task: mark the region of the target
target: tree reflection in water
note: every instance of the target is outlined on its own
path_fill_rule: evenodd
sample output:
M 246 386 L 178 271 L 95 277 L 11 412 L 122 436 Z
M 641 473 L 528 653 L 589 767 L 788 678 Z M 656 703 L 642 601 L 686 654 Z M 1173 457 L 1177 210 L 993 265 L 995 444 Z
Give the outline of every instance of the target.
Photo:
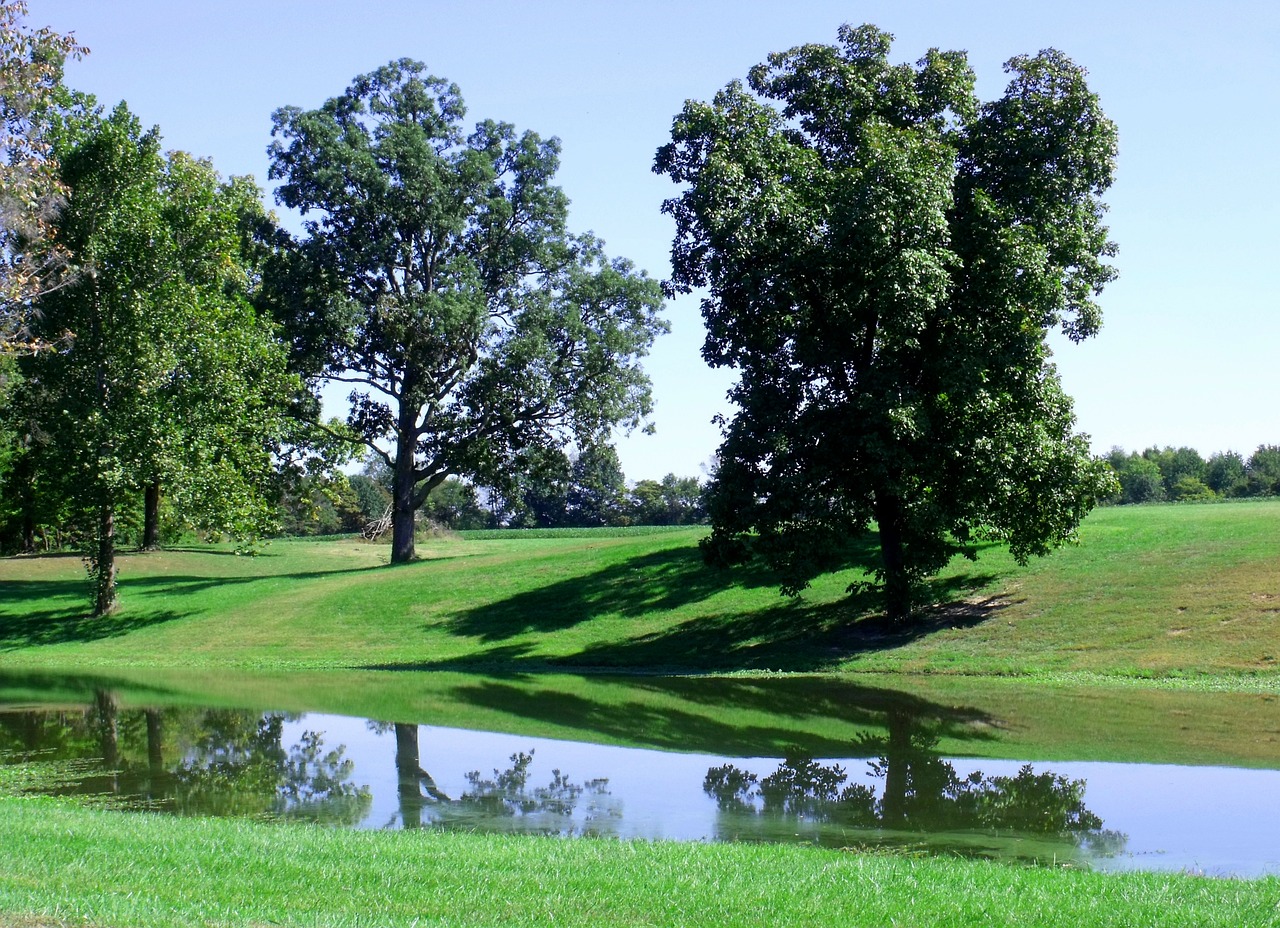
M 1084 804 L 1085 780 L 1072 780 L 1048 771 L 1038 773 L 1027 763 L 1014 776 L 984 776 L 980 770 L 961 777 L 951 763 L 938 755 L 936 730 L 905 713 L 890 713 L 887 737 L 865 737 L 856 743 L 856 754 L 880 756 L 868 762 L 870 773 L 884 784 L 879 790 L 868 784 L 848 782 L 848 774 L 839 764 L 822 764 L 804 755 L 789 757 L 771 774 L 761 777 L 730 764 L 709 768 L 703 790 L 715 799 L 720 811 L 719 838 L 770 840 L 774 831 L 808 832 L 819 843 L 903 845 L 921 844 L 971 856 L 1010 855 L 1041 860 L 1074 858 L 1081 849 L 1100 856 L 1118 853 L 1126 843 L 1125 835 L 1103 829 L 1103 821 Z
M 116 696 L 100 689 L 87 711 L 0 713 L 0 751 L 20 760 L 43 762 L 59 771 L 40 793 L 92 797 L 114 806 L 152 809 L 192 815 L 205 814 L 297 819 L 351 826 L 367 816 L 372 800 L 368 788 L 351 783 L 354 768 L 342 745 L 326 750 L 321 733 L 304 731 L 296 744 L 284 745 L 284 724 L 292 719 L 285 714 L 223 709 L 165 709 L 121 710 Z
M 507 768 L 493 771 L 491 779 L 474 770 L 466 774 L 467 788 L 455 798 L 447 795 L 421 766 L 418 725 L 373 722 L 369 728 L 382 734 L 391 729 L 395 732 L 400 824 L 405 828 L 435 827 L 445 829 L 473 829 L 556 835 L 601 835 L 613 833 L 621 812 L 610 800 L 607 778 L 575 783 L 556 768 L 547 786 L 529 786 L 533 750 L 511 754 Z M 575 816 L 582 798 L 587 797 L 581 820 Z

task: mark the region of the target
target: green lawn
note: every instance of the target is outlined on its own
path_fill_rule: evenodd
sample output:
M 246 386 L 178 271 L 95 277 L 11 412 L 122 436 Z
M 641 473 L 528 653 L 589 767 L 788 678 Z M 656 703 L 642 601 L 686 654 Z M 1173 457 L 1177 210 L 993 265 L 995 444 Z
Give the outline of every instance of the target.
M 716 845 L 524 838 L 424 832 L 359 832 L 86 810 L 51 801 L 0 798 L 0 926 L 41 926 L 380 926 L 727 926 L 788 925 L 945 928 L 1155 926 L 1162 928 L 1250 928 L 1280 925 L 1280 879 L 1222 880 L 1179 874 L 1102 874 L 965 861 L 856 854 L 802 847 L 737 844 Z
M 976 675 L 1222 676 L 1275 682 L 1280 637 L 1280 502 L 1100 509 L 1084 521 L 1081 543 L 1021 568 L 997 548 L 984 550 L 977 562 L 957 561 L 931 585 L 938 604 L 906 633 L 882 626 L 873 594 L 844 594 L 854 575 L 828 576 L 795 601 L 782 598 L 761 570 L 714 571 L 702 565 L 696 545 L 701 529 L 631 534 L 591 533 L 432 539 L 420 545 L 421 562 L 386 567 L 387 549 L 355 540 L 278 540 L 257 557 L 239 557 L 222 549 L 196 548 L 124 557 L 120 569 L 123 611 L 95 621 L 85 617 L 83 569 L 75 557 L 19 557 L 0 560 L 0 666 L 126 666 L 300 668 L 371 667 L 546 669 L 623 669 L 648 672 L 778 668 L 784 671 L 965 673 Z
M 696 546 L 699 528 L 646 534 L 582 533 L 438 538 L 420 544 L 421 562 L 393 568 L 384 566 L 387 550 L 355 540 L 274 542 L 259 557 L 241 557 L 221 549 L 185 549 L 125 557 L 120 565 L 122 610 L 104 619 L 86 619 L 84 571 L 75 557 L 20 557 L 0 560 L 0 666 L 335 668 L 417 667 L 435 669 L 704 671 L 751 670 L 1067 675 L 1136 678 L 1221 678 L 1271 689 L 1280 678 L 1280 501 L 1226 504 L 1110 508 L 1092 513 L 1081 529 L 1081 543 L 1021 568 L 996 548 L 984 550 L 976 563 L 958 560 L 931 585 L 937 605 L 906 633 L 884 627 L 872 594 L 845 595 L 857 571 L 825 577 L 796 602 L 780 597 L 762 569 L 715 571 L 702 566 Z

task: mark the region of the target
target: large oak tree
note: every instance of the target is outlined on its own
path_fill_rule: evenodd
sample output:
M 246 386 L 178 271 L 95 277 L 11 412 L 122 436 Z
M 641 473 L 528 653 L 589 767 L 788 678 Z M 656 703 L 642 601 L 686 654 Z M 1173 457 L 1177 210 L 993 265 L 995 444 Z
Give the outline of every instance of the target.
M 660 288 L 624 260 L 607 260 L 598 241 L 566 232 L 567 198 L 553 182 L 560 144 L 500 122 L 480 121 L 468 135 L 463 126 L 465 111 L 457 86 L 427 73 L 423 64 L 403 59 L 356 78 L 346 92 L 312 111 L 289 107 L 276 111 L 271 176 L 281 181 L 277 200 L 304 215 L 306 236 L 277 276 L 277 308 L 289 322 L 298 359 L 313 377 L 355 384 L 346 426 L 393 469 L 393 563 L 414 557 L 414 517 L 432 489 L 455 474 L 495 488 L 507 487 L 526 463 L 570 442 L 585 448 L 617 425 L 637 426 L 650 410 L 649 384 L 637 362 L 662 330 Z
M 1107 484 L 1104 466 L 1092 460 L 1050 359 L 1047 331 L 1059 327 L 1074 342 L 1095 334 L 1101 321 L 1095 296 L 1114 275 L 1100 196 L 1111 183 L 1117 136 L 1080 68 L 1054 49 L 1007 62 L 1011 81 L 1000 99 L 980 104 L 965 54 L 932 50 L 914 66 L 889 64 L 890 36 L 870 26 L 844 27 L 837 46 L 811 44 L 773 55 L 707 103 L 689 102 L 673 123 L 672 142 L 659 150 L 654 169 L 686 187 L 663 208 L 676 221 L 671 288 L 680 293 L 704 286 L 705 360 L 740 372 L 731 395 L 741 409 L 727 424 L 708 503 L 714 530 L 706 545 L 710 557 L 731 561 L 759 552 L 783 572 L 785 591 L 796 592 L 819 572 L 849 565 L 850 543 L 877 528 L 888 611 L 897 620 L 910 615 L 913 586 L 980 539 L 1002 540 L 1021 561 L 1066 541 Z

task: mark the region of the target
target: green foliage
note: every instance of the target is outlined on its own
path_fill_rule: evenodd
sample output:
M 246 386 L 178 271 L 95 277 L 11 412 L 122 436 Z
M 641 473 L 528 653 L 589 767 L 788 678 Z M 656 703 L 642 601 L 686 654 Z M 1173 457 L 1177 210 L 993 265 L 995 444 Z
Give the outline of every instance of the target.
M 366 522 L 377 521 L 389 507 L 391 501 L 390 488 L 367 473 L 350 475 L 347 479 L 358 503 L 359 511 Z
M 649 384 L 637 362 L 662 330 L 660 288 L 625 260 L 608 260 L 598 240 L 566 233 L 567 197 L 552 181 L 559 162 L 559 143 L 494 121 L 480 121 L 469 136 L 463 129 L 465 110 L 457 86 L 427 73 L 423 64 L 403 58 L 355 79 L 345 93 L 310 111 L 288 106 L 274 113 L 271 178 L 280 180 L 278 201 L 304 214 L 307 236 L 275 270 L 273 304 L 287 321 L 296 356 L 312 376 L 353 383 L 348 428 L 393 470 L 393 561 L 413 559 L 413 519 L 431 492 L 451 474 L 513 495 L 512 476 L 571 442 L 583 448 L 616 425 L 637 426 L 650 410 Z
M 1248 489 L 1248 495 L 1271 495 L 1280 494 L 1280 445 L 1260 445 L 1250 457 L 1246 469 L 1246 478 Z
M 279 530 L 285 535 L 301 537 L 360 533 L 367 523 L 380 517 L 382 510 L 371 516 L 367 515 L 362 504 L 362 499 L 351 482 L 340 475 L 308 474 L 295 481 L 285 489 L 279 504 Z
M 436 486 L 427 496 L 422 513 L 432 524 L 453 530 L 486 529 L 495 523 L 494 515 L 481 504 L 475 487 L 452 476 Z
M 47 28 L 32 30 L 23 22 L 28 10 L 26 0 L 0 0 L 0 153 L 0 295 L 0 355 L 48 349 L 58 342 L 36 339 L 30 328 L 35 299 L 69 281 L 75 269 L 68 266 L 70 255 L 53 235 L 53 221 L 65 193 L 49 133 L 68 97 L 61 83 L 66 58 L 79 58 L 89 51 L 70 36 L 63 36 Z
M 1177 482 L 1168 490 L 1170 500 L 1177 501 L 1203 501 L 1215 499 L 1217 495 L 1198 477 L 1186 475 L 1178 478 Z
M 630 493 L 629 519 L 635 524 L 646 525 L 681 525 L 699 523 L 704 519 L 703 499 L 703 489 L 696 477 L 680 478 L 668 473 L 661 481 L 645 480 L 638 481 Z
M 916 65 L 889 65 L 890 36 L 870 26 L 841 27 L 838 46 L 810 44 L 775 54 L 705 103 L 689 102 L 673 122 L 671 142 L 658 151 L 654 169 L 686 187 L 663 208 L 675 221 L 672 291 L 702 289 L 708 363 L 740 372 L 731 396 L 741 410 L 727 424 L 707 502 L 713 530 L 706 549 L 713 562 L 730 563 L 758 553 L 781 572 L 783 591 L 795 594 L 822 572 L 850 566 L 857 543 L 877 523 L 883 560 L 875 570 L 896 619 L 909 612 L 912 588 L 982 539 L 1000 540 L 1021 562 L 1072 539 L 1082 515 L 1111 492 L 1111 475 L 1090 456 L 1049 357 L 1045 330 L 1058 326 L 1075 342 L 1091 336 L 1101 323 L 1095 297 L 1114 274 L 1100 196 L 1111 184 L 1117 137 L 1079 67 L 1055 49 L 1009 61 L 1010 84 L 1000 99 L 980 105 L 965 54 L 932 50 Z
M 53 141 L 68 199 L 53 225 L 56 241 L 81 271 L 73 281 L 41 297 L 33 335 L 46 342 L 67 331 L 75 334 L 63 350 L 39 352 L 21 360 L 22 384 L 12 405 L 22 459 L 16 467 L 28 548 L 32 524 L 54 518 L 80 528 L 86 537 L 97 588 L 95 612 L 109 611 L 113 605 L 115 537 L 122 509 L 140 504 L 143 487 L 166 491 L 169 506 L 187 524 L 204 531 L 250 537 L 270 528 L 273 512 L 266 493 L 273 471 L 273 453 L 285 434 L 283 407 L 296 386 L 284 371 L 284 354 L 269 323 L 258 316 L 246 298 L 256 275 L 244 255 L 242 229 L 247 216 L 262 217 L 257 188 L 242 178 L 223 183 L 208 163 L 177 152 L 162 158 L 157 130 L 145 131 L 122 103 L 106 118 L 87 101 L 60 122 Z
M 1166 494 L 1163 477 L 1158 461 L 1135 453 L 1126 458 L 1113 452 L 1112 465 L 1117 474 L 1121 490 L 1120 501 L 1124 503 L 1136 503 L 1155 502 L 1163 500 Z
M 463 531 L 459 534 L 467 540 L 530 540 L 553 539 L 593 539 L 626 538 L 681 532 L 686 530 L 684 526 L 666 525 L 629 525 L 625 526 L 542 528 L 507 528 Z
M 566 526 L 592 527 L 617 524 L 622 519 L 626 493 L 625 477 L 615 448 L 606 442 L 596 442 L 586 446 L 575 455 L 572 462 L 571 480 L 566 497 Z
M 1280 446 L 1260 445 L 1247 461 L 1238 452 L 1215 453 L 1206 462 L 1194 448 L 1150 447 L 1141 453 L 1127 453 L 1114 447 L 1104 459 L 1120 481 L 1121 491 L 1114 501 L 1124 504 L 1165 501 L 1206 501 L 1221 498 L 1269 496 L 1280 493 Z
M 1237 452 L 1229 451 L 1224 453 L 1216 453 L 1209 458 L 1206 467 L 1206 483 L 1213 492 L 1221 496 L 1236 495 L 1236 489 L 1244 483 L 1246 470 L 1244 460 Z

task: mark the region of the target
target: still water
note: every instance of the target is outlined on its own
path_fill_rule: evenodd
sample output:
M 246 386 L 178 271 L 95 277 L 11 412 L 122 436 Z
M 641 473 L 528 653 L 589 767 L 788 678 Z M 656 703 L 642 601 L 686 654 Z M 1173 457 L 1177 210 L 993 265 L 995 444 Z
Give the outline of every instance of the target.
M 859 710 L 880 722 L 847 741 L 845 751 L 814 757 L 799 748 L 768 756 L 706 752 L 691 738 L 691 750 L 654 749 L 415 722 L 394 722 L 329 713 L 127 703 L 100 687 L 82 702 L 43 703 L 28 689 L 20 700 L 0 691 L 0 763 L 22 763 L 35 774 L 22 787 L 29 792 L 81 796 L 113 807 L 317 822 L 367 829 L 424 828 L 705 841 L 790 841 L 837 847 L 896 847 L 907 851 L 1084 865 L 1100 869 L 1170 869 L 1243 876 L 1280 873 L 1280 770 L 1222 766 L 963 757 L 942 750 L 948 726 L 905 695 L 900 703 L 878 692 L 876 703 Z

